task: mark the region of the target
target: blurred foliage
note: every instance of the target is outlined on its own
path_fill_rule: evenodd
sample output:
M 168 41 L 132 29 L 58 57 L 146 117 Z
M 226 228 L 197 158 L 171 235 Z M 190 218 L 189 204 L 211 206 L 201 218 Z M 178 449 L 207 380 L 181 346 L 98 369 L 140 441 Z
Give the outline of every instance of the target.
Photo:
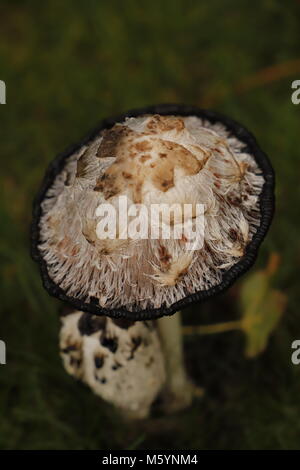
M 272 279 L 278 270 L 280 257 L 276 253 L 272 253 L 269 258 L 267 268 L 251 272 L 240 285 L 238 296 L 239 311 L 240 317 L 235 320 L 228 320 L 224 322 L 205 325 L 193 325 L 183 326 L 183 335 L 203 335 L 221 333 L 239 330 L 244 333 L 246 341 L 246 345 L 244 353 L 247 358 L 254 358 L 263 352 L 267 346 L 270 337 L 276 328 L 287 305 L 287 296 L 279 290 L 273 289 L 272 284 Z
M 256 356 L 264 351 L 267 345 L 270 335 L 277 326 L 280 319 L 286 307 L 287 301 L 286 295 L 280 291 L 272 288 L 272 279 L 280 265 L 278 255 L 272 254 L 270 258 L 266 269 L 257 271 L 248 275 L 247 279 L 243 283 L 241 288 L 240 299 L 242 315 L 240 322 L 242 331 L 246 334 L 246 348 L 245 353 L 247 357 L 251 358 Z
M 1 202 L 0 207 L 1 307 L 0 336 L 7 344 L 7 366 L 0 366 L 0 449 L 119 449 L 133 448 L 268 449 L 299 448 L 300 429 L 299 412 L 300 369 L 290 363 L 291 342 L 300 337 L 299 302 L 299 160 L 299 135 L 300 107 L 291 104 L 291 81 L 300 78 L 299 53 L 300 3 L 296 0 L 209 1 L 173 0 L 142 2 L 135 0 L 40 2 L 36 0 L 2 0 L 0 6 L 1 30 L 0 52 L 1 77 L 7 84 L 7 104 L 0 107 L 1 131 Z M 273 280 L 274 286 L 284 292 L 288 299 L 287 311 L 264 353 L 256 360 L 244 360 L 242 333 L 186 339 L 187 364 L 192 377 L 206 388 L 206 396 L 186 412 L 170 417 L 156 417 L 144 423 L 122 423 L 117 413 L 63 371 L 57 351 L 58 318 L 59 303 L 44 293 L 36 267 L 29 257 L 29 231 L 31 204 L 48 162 L 59 152 L 79 139 L 102 118 L 131 108 L 161 102 L 181 102 L 214 108 L 237 119 L 250 128 L 271 158 L 277 173 L 277 211 L 274 223 L 260 253 L 257 266 L 264 266 L 268 252 L 275 251 L 281 254 L 281 265 Z M 236 285 L 225 296 L 185 311 L 185 321 L 190 324 L 225 320 L 238 317 Z

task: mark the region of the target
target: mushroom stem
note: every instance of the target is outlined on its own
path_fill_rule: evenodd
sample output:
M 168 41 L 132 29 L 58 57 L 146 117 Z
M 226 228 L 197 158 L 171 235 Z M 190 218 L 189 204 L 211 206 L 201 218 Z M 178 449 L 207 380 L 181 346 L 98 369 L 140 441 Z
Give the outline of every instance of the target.
M 163 395 L 163 407 L 166 412 L 173 412 L 187 407 L 191 404 L 196 388 L 189 379 L 186 372 L 184 363 L 183 342 L 181 322 L 181 312 L 178 311 L 173 315 L 169 317 L 165 316 L 157 320 L 158 329 L 165 360 L 166 372 L 166 383 Z

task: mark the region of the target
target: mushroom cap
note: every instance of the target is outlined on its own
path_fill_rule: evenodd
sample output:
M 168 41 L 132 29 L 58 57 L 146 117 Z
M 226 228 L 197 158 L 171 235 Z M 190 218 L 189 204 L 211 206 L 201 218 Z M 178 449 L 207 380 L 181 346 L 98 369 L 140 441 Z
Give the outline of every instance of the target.
M 90 135 L 55 159 L 49 166 L 41 188 L 34 202 L 32 229 L 32 256 L 39 264 L 44 286 L 50 294 L 68 303 L 77 309 L 94 314 L 138 320 L 152 319 L 171 314 L 194 302 L 202 301 L 225 290 L 254 263 L 259 247 L 269 228 L 274 213 L 274 173 L 268 158 L 258 145 L 253 135 L 238 123 L 218 113 L 184 105 L 159 105 L 130 111 L 123 115 L 104 120 Z M 131 204 L 165 202 L 170 203 L 203 203 L 208 210 L 204 230 L 209 234 L 201 250 L 188 252 L 175 240 L 136 241 L 130 243 L 113 240 L 98 240 L 95 236 L 95 223 L 91 214 L 100 202 L 114 202 L 121 195 L 125 195 Z M 106 284 L 105 295 L 99 295 L 99 286 Z M 70 273 L 74 267 L 74 278 L 70 278 Z M 85 249 L 78 242 L 79 234 Z M 77 214 L 80 219 L 76 226 Z

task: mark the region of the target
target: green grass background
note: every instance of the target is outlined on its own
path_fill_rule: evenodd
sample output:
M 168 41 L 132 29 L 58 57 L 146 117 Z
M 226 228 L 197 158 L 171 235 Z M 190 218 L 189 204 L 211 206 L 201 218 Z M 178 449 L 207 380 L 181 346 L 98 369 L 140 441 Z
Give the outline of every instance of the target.
M 1 190 L 0 209 L 1 243 L 0 338 L 7 343 L 7 365 L 0 367 L 0 449 L 268 449 L 300 449 L 300 367 L 290 365 L 291 341 L 300 337 L 299 298 L 299 270 L 300 258 L 299 235 L 299 202 L 300 107 L 291 103 L 291 81 L 300 78 L 300 67 L 296 60 L 300 58 L 300 1 L 256 0 L 249 1 L 227 0 L 193 1 L 186 0 L 118 1 L 68 0 L 47 2 L 1 0 L 0 78 L 7 84 L 7 104 L 0 107 Z M 131 108 L 162 102 L 180 102 L 217 109 L 240 121 L 253 131 L 265 151 L 269 154 L 277 173 L 277 209 L 275 221 L 260 254 L 257 267 L 264 265 L 270 252 L 277 251 L 283 258 L 274 284 L 288 295 L 288 308 L 265 353 L 255 360 L 246 360 L 243 355 L 243 337 L 237 332 L 186 340 L 187 365 L 195 380 L 206 388 L 206 396 L 185 412 L 169 417 L 155 417 L 143 423 L 124 423 L 113 409 L 67 375 L 62 368 L 57 345 L 59 323 L 56 315 L 60 305 L 43 291 L 36 267 L 29 257 L 29 229 L 32 202 L 48 162 L 59 152 L 82 137 L 102 118 Z M 200 323 L 231 319 L 237 314 L 231 293 L 185 312 L 185 321 Z M 270 75 L 264 69 L 274 65 Z

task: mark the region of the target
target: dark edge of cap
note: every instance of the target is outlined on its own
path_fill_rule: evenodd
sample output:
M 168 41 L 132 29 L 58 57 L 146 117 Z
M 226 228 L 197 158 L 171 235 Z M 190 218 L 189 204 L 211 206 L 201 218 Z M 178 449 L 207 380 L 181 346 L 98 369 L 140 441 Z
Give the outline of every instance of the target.
M 256 259 L 259 247 L 266 235 L 272 221 L 275 205 L 274 189 L 275 185 L 275 177 L 273 169 L 267 155 L 261 150 L 252 134 L 245 128 L 237 122 L 217 112 L 187 105 L 171 104 L 162 104 L 131 110 L 118 116 L 102 120 L 96 128 L 77 144 L 70 147 L 51 162 L 46 172 L 40 189 L 33 203 L 33 215 L 31 227 L 31 254 L 33 259 L 38 262 L 44 287 L 49 294 L 69 304 L 76 309 L 98 315 L 105 315 L 115 318 L 125 318 L 136 321 L 141 320 L 153 319 L 172 314 L 195 302 L 199 302 L 221 293 L 228 288 L 253 265 Z M 222 282 L 215 286 L 189 295 L 168 307 L 163 305 L 159 308 L 129 311 L 124 308 L 116 309 L 109 309 L 103 308 L 91 302 L 87 302 L 69 296 L 57 285 L 53 282 L 49 276 L 46 263 L 42 257 L 38 247 L 40 237 L 39 228 L 39 222 L 41 215 L 41 204 L 55 177 L 62 171 L 66 159 L 83 146 L 95 138 L 101 130 L 112 127 L 116 122 L 121 122 L 127 117 L 136 117 L 145 114 L 178 115 L 187 116 L 191 115 L 206 119 L 212 123 L 220 122 L 235 136 L 244 143 L 248 153 L 253 155 L 264 176 L 265 182 L 260 197 L 261 222 L 247 248 L 243 257 L 223 275 Z

